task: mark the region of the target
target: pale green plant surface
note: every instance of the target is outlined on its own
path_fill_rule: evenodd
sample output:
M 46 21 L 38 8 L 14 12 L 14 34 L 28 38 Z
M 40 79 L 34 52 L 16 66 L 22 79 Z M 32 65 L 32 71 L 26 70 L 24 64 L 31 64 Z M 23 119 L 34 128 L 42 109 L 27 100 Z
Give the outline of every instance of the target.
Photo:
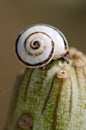
M 5 130 L 86 130 L 86 124 L 85 126 L 86 118 L 86 59 L 85 55 L 78 51 L 73 48 L 70 51 L 72 58 L 69 64 L 64 61 L 60 60 L 57 60 L 53 61 L 43 68 L 33 69 L 26 69 L 21 83 L 18 89 L 18 94 L 15 98 L 11 112 L 10 117 L 9 119 Z M 23 115 L 27 115 L 27 117 L 23 118 L 22 119 Z

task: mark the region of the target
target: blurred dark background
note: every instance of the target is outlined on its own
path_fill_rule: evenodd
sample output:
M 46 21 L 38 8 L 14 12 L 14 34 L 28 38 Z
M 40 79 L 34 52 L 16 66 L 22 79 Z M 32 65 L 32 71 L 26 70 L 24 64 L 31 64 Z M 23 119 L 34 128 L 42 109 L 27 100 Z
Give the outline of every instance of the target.
M 6 119 L 12 92 L 14 85 L 16 77 L 18 74 L 24 67 L 19 63 L 17 58 L 16 58 L 14 50 L 15 40 L 18 35 L 21 31 L 27 27 L 32 24 L 41 23 L 45 23 L 50 24 L 60 29 L 66 37 L 68 41 L 70 46 L 73 46 L 77 48 L 85 53 L 86 51 L 86 4 L 86 0 L 23 0 L 25 1 L 17 0 L 0 0 L 0 75 L 1 79 L 0 84 L 0 130 L 2 130 Z

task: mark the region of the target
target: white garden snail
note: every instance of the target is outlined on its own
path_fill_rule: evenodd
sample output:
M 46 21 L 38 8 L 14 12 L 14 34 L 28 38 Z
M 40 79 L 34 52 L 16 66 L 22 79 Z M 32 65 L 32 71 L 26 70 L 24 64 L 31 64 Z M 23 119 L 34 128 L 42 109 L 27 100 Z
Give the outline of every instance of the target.
M 21 62 L 25 64 L 27 67 L 32 68 L 42 67 L 49 63 L 52 59 L 60 58 L 64 56 L 68 51 L 68 45 L 67 41 L 65 37 L 58 29 L 53 27 L 49 25 L 43 24 L 37 24 L 39 25 L 35 25 L 31 26 L 20 34 L 17 39 L 16 41 L 15 50 L 17 55 Z

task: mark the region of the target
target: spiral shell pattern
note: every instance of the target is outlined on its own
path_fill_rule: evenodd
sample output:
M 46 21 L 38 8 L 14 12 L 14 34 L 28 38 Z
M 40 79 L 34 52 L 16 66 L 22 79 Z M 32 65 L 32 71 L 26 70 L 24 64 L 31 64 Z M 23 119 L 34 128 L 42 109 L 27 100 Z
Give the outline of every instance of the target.
M 52 59 L 61 57 L 67 52 L 68 48 L 67 40 L 66 39 L 62 33 L 57 29 L 51 26 L 42 24 L 38 24 L 40 25 L 35 25 L 30 27 L 21 33 L 18 37 L 16 41 L 16 43 L 15 50 L 17 55 L 21 62 L 27 66 L 27 67 L 32 68 L 41 67 L 49 63 Z

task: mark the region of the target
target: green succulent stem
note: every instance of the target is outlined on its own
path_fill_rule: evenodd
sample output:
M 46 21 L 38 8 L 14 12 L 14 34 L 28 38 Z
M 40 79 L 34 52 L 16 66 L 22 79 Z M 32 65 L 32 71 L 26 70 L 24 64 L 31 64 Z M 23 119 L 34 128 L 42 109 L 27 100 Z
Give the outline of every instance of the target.
M 72 58 L 69 63 L 65 63 L 67 62 L 60 59 L 51 61 L 48 65 L 43 68 L 30 69 L 26 69 L 23 75 L 20 85 L 16 86 L 18 87 L 14 100 L 12 100 L 12 105 L 7 124 L 5 128 L 5 130 L 86 130 L 86 78 L 86 59 L 85 55 L 73 48 L 70 49 L 70 54 Z

